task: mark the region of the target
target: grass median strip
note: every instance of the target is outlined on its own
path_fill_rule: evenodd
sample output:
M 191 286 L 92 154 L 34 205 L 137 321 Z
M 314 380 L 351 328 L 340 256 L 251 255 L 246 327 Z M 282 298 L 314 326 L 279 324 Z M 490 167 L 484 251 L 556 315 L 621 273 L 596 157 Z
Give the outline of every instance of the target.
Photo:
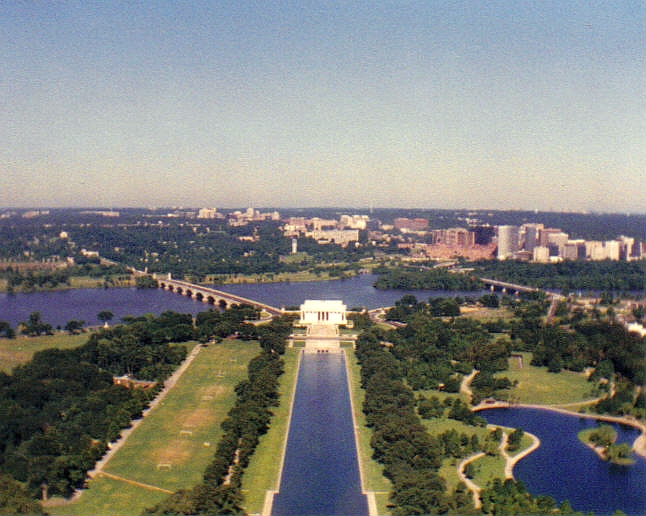
M 301 350 L 288 348 L 283 356 L 285 363 L 284 372 L 280 379 L 280 405 L 273 409 L 274 414 L 272 418 L 268 432 L 261 437 L 255 452 L 242 478 L 242 489 L 245 499 L 245 509 L 250 514 L 261 514 L 267 490 L 278 490 L 278 480 L 280 476 L 280 468 L 282 464 L 282 456 L 287 436 L 292 399 L 297 379 L 298 360 Z

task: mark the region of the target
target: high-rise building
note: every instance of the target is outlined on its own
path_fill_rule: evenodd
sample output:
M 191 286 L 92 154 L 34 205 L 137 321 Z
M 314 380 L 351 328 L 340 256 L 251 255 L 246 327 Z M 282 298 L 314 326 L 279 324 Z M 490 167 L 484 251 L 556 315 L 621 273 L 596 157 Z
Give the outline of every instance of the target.
M 513 258 L 514 254 L 519 250 L 519 230 L 518 226 L 504 225 L 498 227 L 498 251 L 497 256 L 499 260 L 503 260 Z
M 543 224 L 526 224 L 521 227 L 521 233 L 524 233 L 523 245 L 523 249 L 533 254 L 533 251 L 536 246 L 539 245 L 539 230 L 543 230 L 544 226 Z

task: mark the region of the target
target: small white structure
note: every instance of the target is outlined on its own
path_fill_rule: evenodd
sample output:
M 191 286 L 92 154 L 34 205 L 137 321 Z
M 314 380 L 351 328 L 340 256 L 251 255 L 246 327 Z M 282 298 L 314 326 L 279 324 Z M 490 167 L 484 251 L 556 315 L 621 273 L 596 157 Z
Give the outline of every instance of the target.
M 300 321 L 300 325 L 333 325 L 335 326 L 347 324 L 346 313 L 346 306 L 341 300 L 306 300 L 300 307 L 301 314 Z

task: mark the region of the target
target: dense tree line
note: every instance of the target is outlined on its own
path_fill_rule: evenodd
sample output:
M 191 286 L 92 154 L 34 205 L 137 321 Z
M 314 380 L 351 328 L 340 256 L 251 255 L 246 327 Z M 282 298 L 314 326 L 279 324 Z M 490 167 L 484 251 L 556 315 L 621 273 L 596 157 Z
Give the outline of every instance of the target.
M 536 515 L 547 515 L 551 514 L 568 515 L 581 515 L 582 513 L 574 511 L 568 502 L 566 501 L 557 506 L 552 498 L 544 495 L 532 496 L 526 489 L 522 481 L 494 479 L 492 483 L 481 490 L 482 510 L 484 514 L 495 516 Z
M 405 269 L 398 268 L 382 273 L 374 283 L 375 288 L 379 289 L 434 290 L 457 291 L 476 291 L 483 288 L 482 282 L 474 276 L 470 274 L 456 273 L 450 272 L 443 268 L 419 270 Z
M 391 480 L 393 486 L 390 497 L 393 515 L 426 514 L 444 513 L 450 510 L 464 512 L 472 510 L 472 500 L 464 485 L 460 484 L 454 493 L 447 493 L 446 484 L 437 472 L 446 449 L 440 439 L 433 438 L 426 431 L 415 411 L 415 400 L 412 390 L 404 384 L 401 365 L 393 355 L 382 347 L 379 335 L 369 329 L 357 339 L 357 357 L 361 365 L 361 380 L 365 393 L 364 410 L 368 424 L 372 429 L 371 445 L 374 451 L 373 457 L 384 466 L 384 475 Z
M 122 265 L 100 265 L 96 259 L 94 262 L 80 263 L 89 259 L 82 256 L 72 255 L 75 259 L 76 265 L 51 269 L 30 270 L 24 271 L 16 267 L 9 266 L 5 269 L 0 271 L 0 277 L 6 280 L 8 293 L 19 291 L 26 292 L 64 288 L 71 288 L 71 277 L 87 276 L 98 280 L 103 279 L 104 286 L 108 287 L 116 285 L 129 283 L 130 279 L 129 272 Z
M 413 389 L 441 389 L 447 392 L 458 392 L 463 376 L 475 368 L 480 371 L 472 383 L 475 403 L 499 390 L 511 388 L 511 383 L 505 378 L 494 377 L 495 373 L 506 370 L 508 366 L 507 360 L 513 347 L 509 340 L 492 335 L 488 327 L 472 319 L 457 318 L 445 319 L 436 317 L 432 310 L 422 308 L 416 311 L 407 318 L 409 324 L 389 334 L 388 339 L 393 344 L 392 353 L 400 362 L 407 382 Z
M 235 389 L 237 396 L 235 404 L 222 424 L 224 434 L 219 442 L 213 459 L 205 471 L 202 483 L 191 489 L 178 491 L 163 502 L 145 512 L 146 515 L 233 514 L 244 514 L 242 493 L 240 489 L 242 476 L 257 445 L 260 437 L 268 431 L 272 414 L 272 408 L 278 406 L 279 401 L 278 386 L 279 378 L 283 371 L 283 361 L 280 355 L 284 352 L 286 339 L 291 327 L 291 322 L 288 318 L 273 320 L 269 325 L 263 326 L 260 339 L 262 352 L 250 362 L 248 368 L 248 378 L 237 385 Z
M 578 290 L 606 291 L 625 292 L 631 291 L 644 292 L 645 270 L 646 265 L 644 261 L 564 261 L 559 263 L 547 264 L 520 262 L 507 260 L 503 261 L 480 261 L 474 265 L 476 272 L 482 276 L 512 283 L 550 289 L 555 289 L 567 292 L 574 292 Z

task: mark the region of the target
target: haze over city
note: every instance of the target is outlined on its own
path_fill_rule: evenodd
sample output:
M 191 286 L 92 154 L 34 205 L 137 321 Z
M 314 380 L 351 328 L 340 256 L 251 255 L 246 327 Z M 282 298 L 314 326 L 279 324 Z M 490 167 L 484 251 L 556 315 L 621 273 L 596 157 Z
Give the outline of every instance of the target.
M 509 2 L 227 2 L 37 2 L 4 2 L 0 8 L 1 97 L 0 207 L 115 206 L 327 206 L 581 210 L 644 212 L 646 156 L 646 7 L 644 2 Z

